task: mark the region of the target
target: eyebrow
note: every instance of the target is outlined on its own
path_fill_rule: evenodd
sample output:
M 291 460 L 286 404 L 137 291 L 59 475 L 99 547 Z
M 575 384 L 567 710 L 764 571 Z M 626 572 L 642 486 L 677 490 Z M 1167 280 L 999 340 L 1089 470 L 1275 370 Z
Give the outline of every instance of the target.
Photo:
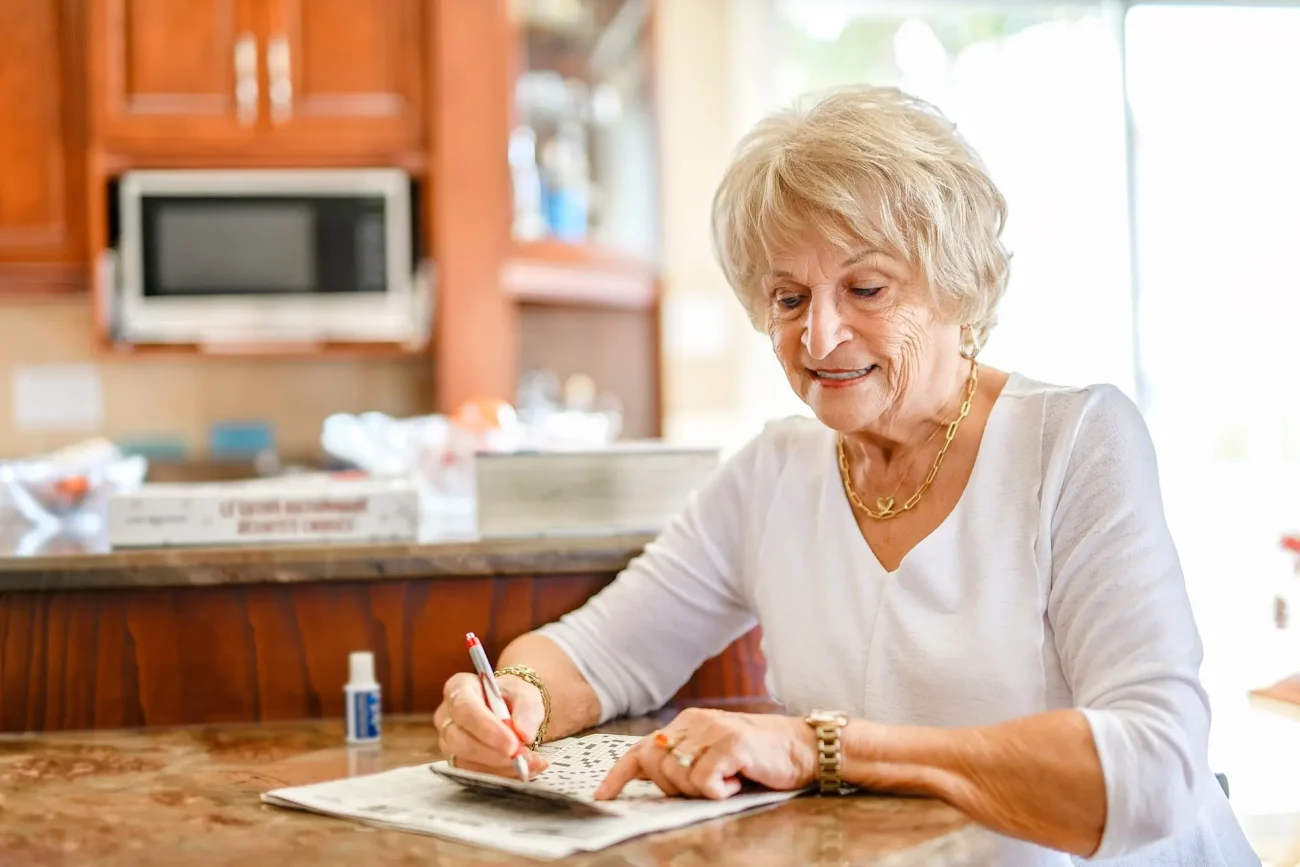
M 841 268 L 847 268 L 857 264 L 873 256 L 877 255 L 880 251 L 872 248 L 866 248 L 851 256 L 841 263 Z
M 849 268 L 875 255 L 879 254 L 880 251 L 872 248 L 867 248 L 852 255 L 841 263 L 841 268 Z M 783 269 L 773 269 L 766 274 L 770 278 L 777 278 L 793 280 L 798 280 L 791 272 Z

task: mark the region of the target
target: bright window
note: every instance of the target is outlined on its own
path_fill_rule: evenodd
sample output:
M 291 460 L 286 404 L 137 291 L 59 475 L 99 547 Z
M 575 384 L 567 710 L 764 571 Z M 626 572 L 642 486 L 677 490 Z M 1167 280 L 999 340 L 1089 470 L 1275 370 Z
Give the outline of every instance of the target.
M 896 85 L 939 106 L 981 154 L 1008 201 L 1008 222 L 1004 237 L 1013 255 L 1011 282 L 985 360 L 1047 381 L 1066 383 L 1109 382 L 1134 393 L 1134 351 L 1125 174 L 1125 136 L 1120 59 L 1114 27 L 1096 4 L 1015 6 L 948 5 L 848 3 L 831 0 L 774 0 L 769 23 L 772 78 L 767 109 L 786 105 L 805 92 L 855 82 Z
M 1296 401 L 1297 337 L 1300 332 L 1300 282 L 1294 262 L 1300 236 L 1300 49 L 1300 6 L 1264 8 L 1155 5 L 1132 7 L 1126 21 L 1128 91 L 1135 134 L 1140 365 L 1148 417 L 1160 456 L 1165 503 L 1207 650 L 1203 679 L 1215 705 L 1212 759 L 1243 783 L 1233 800 L 1240 813 L 1300 811 L 1300 759 L 1294 722 L 1263 720 L 1247 708 L 1245 692 L 1300 669 L 1300 646 L 1270 624 L 1273 591 L 1290 577 L 1277 545 L 1281 531 L 1300 528 L 1300 402 Z M 1292 756 L 1290 770 L 1278 766 L 1278 756 Z

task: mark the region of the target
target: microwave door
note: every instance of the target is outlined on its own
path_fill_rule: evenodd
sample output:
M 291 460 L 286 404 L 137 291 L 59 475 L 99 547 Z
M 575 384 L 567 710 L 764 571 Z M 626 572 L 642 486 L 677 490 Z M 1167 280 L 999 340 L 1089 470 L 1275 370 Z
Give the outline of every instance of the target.
M 200 177 L 186 190 L 143 191 L 123 204 L 123 238 L 124 312 L 137 338 L 174 342 L 265 339 L 282 340 L 409 340 L 411 259 L 408 187 L 403 183 L 400 197 L 385 191 L 237 191 L 229 187 L 205 189 Z M 134 228 L 134 238 L 127 239 L 126 227 Z

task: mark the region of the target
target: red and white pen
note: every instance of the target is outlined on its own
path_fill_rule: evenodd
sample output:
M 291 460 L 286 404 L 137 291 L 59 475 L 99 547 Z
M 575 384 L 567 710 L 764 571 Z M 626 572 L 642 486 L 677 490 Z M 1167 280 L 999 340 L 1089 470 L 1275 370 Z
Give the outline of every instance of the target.
M 528 762 L 526 754 L 528 747 L 528 741 L 515 725 L 508 708 L 502 696 L 491 666 L 480 641 L 472 631 L 466 634 L 466 642 L 473 665 L 480 678 L 488 705 L 492 712 L 507 725 L 520 742 L 518 747 L 511 757 L 515 769 L 522 780 L 528 781 Z

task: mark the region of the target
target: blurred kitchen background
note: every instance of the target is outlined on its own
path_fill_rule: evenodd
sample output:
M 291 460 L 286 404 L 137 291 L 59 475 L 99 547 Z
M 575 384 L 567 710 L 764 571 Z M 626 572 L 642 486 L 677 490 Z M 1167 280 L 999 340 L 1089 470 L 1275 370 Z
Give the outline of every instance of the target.
M 3 0 L 0 20 L 0 459 L 24 460 L 98 437 L 148 460 L 150 480 L 205 480 L 347 464 L 321 445 L 326 418 L 457 418 L 478 436 L 550 417 L 556 441 L 651 438 L 734 451 L 770 417 L 803 411 L 725 284 L 709 250 L 708 203 L 735 140 L 759 116 L 807 91 L 854 81 L 898 85 L 938 104 L 982 153 L 1009 201 L 1010 287 L 987 362 L 1060 383 L 1112 382 L 1139 401 L 1157 442 L 1167 507 L 1206 644 L 1205 681 L 1215 705 L 1213 764 L 1232 778 L 1235 809 L 1260 821 L 1300 812 L 1300 735 L 1293 720 L 1255 715 L 1246 694 L 1300 669 L 1299 583 L 1281 537 L 1300 528 L 1300 405 L 1296 397 L 1300 286 L 1293 260 L 1300 233 L 1300 2 L 946 2 L 863 0 Z M 323 291 L 317 274 L 342 263 L 353 278 Z M 338 237 L 307 232 L 301 215 L 338 225 Z

